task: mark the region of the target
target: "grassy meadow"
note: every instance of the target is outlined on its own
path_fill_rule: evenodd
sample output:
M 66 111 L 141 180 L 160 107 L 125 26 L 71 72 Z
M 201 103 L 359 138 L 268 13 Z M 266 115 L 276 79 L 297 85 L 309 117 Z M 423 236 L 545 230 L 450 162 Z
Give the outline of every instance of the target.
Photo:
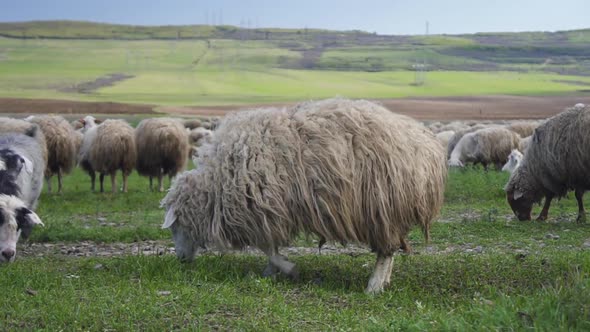
M 441 216 L 432 228 L 432 241 L 425 245 L 418 229 L 409 236 L 416 254 L 395 256 L 391 287 L 379 296 L 367 296 L 363 292 L 374 264 L 374 256 L 367 251 L 350 251 L 337 245 L 336 254 L 290 254 L 290 258 L 300 267 L 301 277 L 297 281 L 261 278 L 261 272 L 267 262 L 259 254 L 205 252 L 190 264 L 179 263 L 172 254 L 146 255 L 139 253 L 105 257 L 96 254 L 80 258 L 58 252 L 17 258 L 15 263 L 0 267 L 0 278 L 3 282 L 1 330 L 187 330 L 412 330 L 588 330 L 590 326 L 590 243 L 590 226 L 574 224 L 577 209 L 573 196 L 554 203 L 547 222 L 518 222 L 512 216 L 502 190 L 508 174 L 475 169 L 463 171 L 451 170 Z M 35 229 L 29 244 L 18 244 L 21 250 L 32 243 L 67 247 L 85 240 L 100 245 L 152 240 L 172 247 L 169 231 L 160 229 L 164 214 L 157 204 L 164 194 L 149 192 L 147 179 L 132 174 L 129 194 L 91 193 L 89 178 L 77 169 L 65 182 L 63 195 L 42 193 L 38 213 L 47 226 Z M 297 247 L 312 248 L 317 246 L 315 239 L 303 237 L 294 243 Z
M 518 95 L 556 95 L 587 94 L 590 85 L 589 68 L 590 51 L 584 42 L 587 31 L 569 35 L 566 40 L 547 45 L 540 43 L 544 39 L 523 34 L 500 36 L 471 35 L 463 36 L 401 37 L 345 33 L 334 36 L 329 33 L 302 35 L 291 31 L 271 35 L 277 38 L 261 39 L 247 36 L 204 33 L 193 39 L 150 39 L 138 32 L 137 38 L 142 36 L 149 39 L 104 39 L 102 34 L 91 34 L 80 27 L 79 36 L 97 36 L 102 39 L 73 39 L 68 35 L 57 39 L 0 37 L 0 97 L 65 99 L 87 101 L 111 101 L 160 105 L 222 105 L 282 102 L 332 97 L 338 95 L 353 98 L 391 98 L 419 96 Z M 130 78 L 84 89 L 80 87 L 113 74 L 125 74 Z M 412 66 L 418 63 L 428 63 L 424 84 L 419 84 Z M 4 27 L 0 24 L 0 35 L 19 36 Z M 31 27 L 28 32 L 35 36 L 43 36 Z M 491 44 L 487 40 L 492 37 L 498 40 Z M 521 47 L 523 42 L 534 46 Z M 65 30 L 56 28 L 54 34 Z

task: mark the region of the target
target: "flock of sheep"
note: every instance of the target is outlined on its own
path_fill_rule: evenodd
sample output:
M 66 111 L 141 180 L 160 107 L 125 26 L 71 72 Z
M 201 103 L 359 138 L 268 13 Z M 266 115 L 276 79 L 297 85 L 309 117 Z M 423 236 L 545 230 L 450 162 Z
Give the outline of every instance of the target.
M 296 266 L 280 253 L 278 248 L 289 245 L 300 233 L 317 235 L 321 245 L 327 241 L 367 244 L 377 255 L 376 265 L 366 289 L 368 293 L 380 293 L 390 282 L 394 252 L 411 250 L 405 237 L 413 226 L 420 226 L 428 241 L 430 226 L 442 207 L 448 167 L 464 167 L 468 164 L 494 165 L 513 172 L 506 187 L 508 202 L 519 219 L 530 219 L 531 206 L 545 197 L 545 206 L 540 218 L 546 218 L 551 198 L 563 196 L 569 190 L 575 190 L 579 205 L 578 221 L 585 221 L 582 195 L 590 186 L 590 134 L 590 108 L 579 104 L 548 120 L 539 122 L 493 123 L 454 122 L 449 124 L 434 123 L 426 126 L 408 117 L 396 114 L 371 101 L 339 99 L 300 103 L 293 107 L 252 110 L 233 113 L 206 128 L 200 125 L 169 118 L 144 119 L 135 129 L 122 120 L 106 120 L 100 123 L 90 116 L 74 126 L 60 117 L 31 117 L 28 121 L 0 118 L 0 262 L 14 260 L 18 235 L 28 236 L 33 226 L 42 223 L 34 211 L 44 177 L 49 181 L 55 173 L 62 190 L 61 178 L 77 163 L 90 175 L 94 190 L 95 172 L 99 173 L 102 192 L 104 175 L 111 175 L 112 191 L 116 190 L 115 174 L 120 169 L 123 174 L 123 191 L 127 190 L 127 177 L 134 168 L 142 176 L 158 179 L 158 190 L 163 191 L 163 176 L 176 177 L 161 204 L 166 211 L 163 227 L 171 230 L 177 256 L 182 260 L 191 261 L 197 248 L 212 245 L 223 248 L 239 249 L 248 246 L 257 247 L 269 257 L 264 276 L 282 273 L 295 279 L 298 275 Z M 182 173 L 189 156 L 193 156 L 196 168 Z

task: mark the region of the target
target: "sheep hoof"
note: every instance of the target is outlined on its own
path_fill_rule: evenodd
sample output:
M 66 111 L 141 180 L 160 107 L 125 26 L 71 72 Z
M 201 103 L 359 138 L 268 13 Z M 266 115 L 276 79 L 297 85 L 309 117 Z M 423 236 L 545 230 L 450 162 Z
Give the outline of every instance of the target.
M 547 216 L 546 216 L 541 215 L 537 217 L 536 220 L 537 221 L 545 221 L 547 220 Z
M 293 281 L 298 281 L 300 277 L 300 274 L 298 268 L 295 266 L 287 273 L 286 274 L 289 279 Z
M 579 214 L 576 220 L 576 223 L 583 224 L 581 223 L 586 223 L 586 216 L 584 214 L 580 214 L 580 216 Z

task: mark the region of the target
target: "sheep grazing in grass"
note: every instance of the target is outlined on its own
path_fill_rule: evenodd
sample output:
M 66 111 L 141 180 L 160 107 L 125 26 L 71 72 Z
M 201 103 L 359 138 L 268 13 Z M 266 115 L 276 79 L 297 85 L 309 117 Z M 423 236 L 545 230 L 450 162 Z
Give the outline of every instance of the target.
M 48 153 L 48 157 L 47 166 L 45 170 L 45 175 L 48 191 L 52 192 L 51 181 L 51 177 L 57 174 L 58 182 L 58 193 L 62 192 L 62 175 L 70 173 L 75 165 L 77 149 L 76 148 L 76 134 L 69 122 L 60 116 L 34 116 L 29 119 L 30 122 L 35 123 L 40 127 L 45 137 Z
M 455 133 L 454 131 L 448 130 L 447 131 L 443 131 L 436 134 L 436 138 L 440 141 L 444 148 L 446 148 L 448 144 L 450 139 L 452 138 Z
M 505 188 L 509 205 L 519 220 L 530 220 L 533 203 L 539 203 L 545 196 L 545 201 L 542 211 L 536 220 L 546 220 L 551 202 L 554 197 L 564 197 L 569 190 L 574 190 L 579 208 L 577 222 L 585 222 L 586 218 L 582 199 L 585 191 L 590 188 L 590 107 L 573 107 L 549 119 L 537 128 L 520 166 L 512 174 Z
M 471 127 L 469 127 L 455 131 L 455 133 L 449 140 L 447 146 L 447 158 L 450 158 L 452 153 L 454 149 L 457 144 L 465 134 L 471 133 L 481 129 L 488 128 L 489 126 L 490 125 L 478 124 Z
M 538 123 L 536 122 L 516 122 L 506 126 L 506 128 L 518 134 L 523 138 L 531 136 L 536 128 L 538 127 Z
M 91 188 L 94 192 L 95 186 L 95 172 L 100 173 L 100 191 L 104 193 L 104 188 L 103 184 L 105 175 L 109 174 L 111 178 L 111 188 L 113 193 L 116 192 L 116 171 L 121 169 L 123 178 L 123 192 L 127 192 L 127 178 L 135 167 L 137 156 L 134 135 L 134 129 L 126 122 L 122 120 L 106 120 L 99 125 L 95 124 L 92 117 L 85 118 L 85 133 L 78 157 L 78 161 L 80 165 L 91 177 Z
M 202 127 L 202 121 L 198 119 L 188 119 L 183 121 L 183 126 L 188 129 L 191 130 L 195 129 L 196 128 Z
M 145 176 L 149 176 L 150 190 L 152 190 L 152 178 L 157 177 L 159 191 L 163 191 L 163 176 L 167 174 L 171 180 L 179 172 L 183 171 L 186 166 L 189 149 L 189 141 L 188 134 L 183 125 L 178 120 L 167 118 L 154 118 L 141 121 L 135 131 L 135 139 L 137 150 L 137 161 L 136 168 L 139 174 Z
M 514 148 L 508 158 L 508 160 L 504 166 L 502 167 L 502 171 L 506 171 L 510 173 L 514 173 L 515 169 L 519 167 L 523 157 L 523 155 L 519 150 L 515 149 Z
M 481 163 L 487 171 L 488 164 L 494 164 L 499 171 L 510 155 L 511 151 L 519 147 L 520 137 L 519 135 L 505 128 L 499 127 L 492 127 L 483 129 L 464 135 L 455 147 L 449 159 L 449 166 L 459 167 L 463 167 L 468 163 L 476 164 Z
M 393 253 L 407 245 L 404 239 L 414 224 L 421 227 L 427 240 L 431 223 L 441 208 L 447 172 L 444 149 L 431 132 L 413 119 L 393 113 L 381 106 L 367 101 L 334 99 L 300 104 L 292 108 L 245 111 L 232 114 L 222 120 L 211 141 L 201 147 L 197 168 L 179 175 L 161 204 L 167 210 L 163 227 L 171 229 L 178 258 L 191 261 L 197 247 L 211 244 L 224 248 L 242 248 L 255 245 L 270 257 L 264 276 L 280 272 L 292 277 L 298 276 L 296 266 L 279 253 L 278 248 L 289 245 L 300 233 L 315 234 L 321 239 L 343 243 L 365 243 L 377 254 L 376 266 L 366 289 L 367 293 L 379 293 L 390 281 Z

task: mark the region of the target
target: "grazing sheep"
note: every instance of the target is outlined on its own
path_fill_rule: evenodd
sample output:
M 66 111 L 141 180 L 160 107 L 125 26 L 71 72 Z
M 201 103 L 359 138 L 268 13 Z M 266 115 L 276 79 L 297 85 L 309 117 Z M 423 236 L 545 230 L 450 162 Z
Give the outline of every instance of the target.
M 202 121 L 198 119 L 186 119 L 188 120 L 184 120 L 183 123 L 184 127 L 190 130 L 192 130 L 196 128 L 202 127 Z
M 121 169 L 123 177 L 123 192 L 127 192 L 127 178 L 135 166 L 137 157 L 134 136 L 134 129 L 126 122 L 122 120 L 106 120 L 99 125 L 94 124 L 92 117 L 85 118 L 85 133 L 78 157 L 78 161 L 80 165 L 91 177 L 91 188 L 94 192 L 95 186 L 95 172 L 100 172 L 100 191 L 104 192 L 103 182 L 105 174 L 110 174 L 111 178 L 111 188 L 113 193 L 116 192 L 116 171 Z
M 35 225 L 44 225 L 38 215 L 28 208 L 24 202 L 14 195 L 0 194 L 0 264 L 13 262 L 16 256 L 16 244 L 21 236 L 25 239 L 29 237 Z M 3 181 L 4 175 L 0 174 L 0 181 Z
M 514 148 L 508 158 L 508 160 L 504 166 L 502 167 L 502 171 L 509 171 L 507 172 L 512 173 L 516 170 L 515 169 L 519 167 L 523 157 L 523 155 L 519 150 L 515 149 Z
M 274 109 L 238 112 L 224 118 L 211 141 L 201 147 L 197 168 L 179 175 L 161 204 L 167 210 L 163 227 L 171 229 L 178 258 L 192 261 L 196 247 L 212 244 L 225 248 L 257 247 L 267 254 L 270 261 L 263 275 L 273 274 L 279 271 L 293 277 L 297 276 L 295 265 L 279 254 L 278 247 L 289 245 L 300 233 L 314 234 L 327 241 L 366 243 L 378 255 L 375 269 L 366 289 L 367 293 L 378 293 L 389 283 L 392 270 L 392 254 L 401 247 L 408 249 L 404 240 L 413 224 L 421 227 L 427 240 L 431 222 L 440 210 L 447 174 L 444 149 L 429 130 L 412 119 L 392 112 L 372 102 L 333 99 L 317 102 L 303 103 L 289 109 Z
M 450 158 L 451 154 L 453 151 L 455 147 L 462 137 L 466 134 L 474 132 L 481 129 L 487 128 L 490 126 L 482 124 L 478 124 L 471 127 L 466 128 L 462 129 L 456 131 L 454 135 L 449 139 L 447 147 L 447 158 Z
M 73 129 L 76 130 L 76 131 L 81 129 L 84 128 L 84 120 L 77 119 L 72 121 L 71 120 L 70 124 Z
M 76 149 L 75 132 L 69 123 L 62 116 L 35 116 L 27 120 L 38 125 L 45 136 L 48 153 L 48 157 L 47 166 L 45 170 L 45 178 L 47 182 L 48 193 L 52 191 L 51 182 L 51 178 L 55 173 L 58 178 L 58 193 L 62 192 L 62 175 L 70 173 L 75 165 L 76 157 Z
M 546 220 L 551 201 L 555 197 L 563 197 L 570 190 L 575 190 L 575 195 L 579 208 L 577 222 L 585 222 L 585 213 L 582 200 L 585 191 L 590 188 L 590 107 L 573 107 L 549 119 L 536 129 L 530 144 L 520 166 L 514 171 L 505 187 L 508 203 L 519 220 L 530 220 L 533 203 L 539 203 L 544 196 L 545 201 L 542 211 L 536 220 Z
M 446 148 L 450 139 L 452 138 L 455 133 L 454 131 L 449 130 L 447 131 L 443 131 L 436 134 L 436 138 L 440 141 L 443 147 Z
M 464 135 L 458 143 L 453 151 L 449 160 L 449 166 L 463 167 L 468 163 L 476 164 L 481 163 L 487 171 L 488 164 L 494 164 L 499 171 L 513 149 L 517 149 L 520 141 L 519 135 L 505 128 L 499 127 L 492 127 L 483 129 Z
M 198 147 L 202 145 L 211 138 L 213 132 L 211 130 L 203 128 L 204 127 L 200 127 L 194 129 L 190 131 L 189 136 L 188 138 L 191 145 L 194 146 Z
M 152 178 L 157 176 L 159 191 L 163 191 L 163 176 L 168 175 L 170 179 L 186 167 L 187 159 L 189 148 L 189 141 L 188 134 L 184 127 L 178 120 L 167 118 L 154 118 L 141 121 L 135 131 L 135 139 L 137 151 L 137 159 L 136 168 L 139 174 L 145 176 L 149 176 L 150 190 L 152 190 Z
M 518 134 L 523 138 L 525 138 L 531 136 L 538 125 L 538 123 L 534 122 L 514 122 L 514 123 L 507 125 L 506 128 Z

